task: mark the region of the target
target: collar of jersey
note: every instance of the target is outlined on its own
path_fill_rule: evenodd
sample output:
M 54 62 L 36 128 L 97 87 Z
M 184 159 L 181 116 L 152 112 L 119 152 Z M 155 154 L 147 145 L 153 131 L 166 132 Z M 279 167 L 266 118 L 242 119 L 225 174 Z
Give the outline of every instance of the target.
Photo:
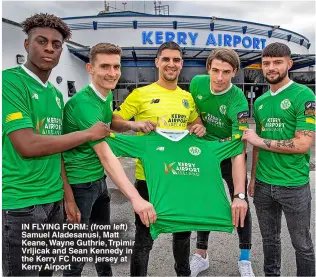
M 174 90 L 168 89 L 167 88 L 160 86 L 162 85 L 157 84 L 157 82 L 154 83 L 159 89 L 164 90 L 171 92 L 174 92 L 178 90 L 179 89 L 178 85 Z
M 270 92 L 271 96 L 275 96 L 287 88 L 294 83 L 293 82 L 291 79 L 290 82 L 279 88 L 276 92 L 272 92 L 270 88 Z
M 166 129 L 156 128 L 156 132 L 166 138 L 170 140 L 175 142 L 179 141 L 185 137 L 189 132 L 188 130 L 172 130 Z
M 28 69 L 23 65 L 21 65 L 22 69 L 30 76 L 37 81 L 41 85 L 46 88 L 48 84 L 48 81 L 45 83 L 42 82 L 38 76 Z
M 214 92 L 210 89 L 210 91 L 213 95 L 217 96 L 218 95 L 222 95 L 228 92 L 232 87 L 232 83 L 230 83 L 230 86 L 225 90 L 221 92 L 216 93 Z
M 107 99 L 107 97 L 103 96 L 94 86 L 92 83 L 89 85 L 98 97 L 105 102 Z

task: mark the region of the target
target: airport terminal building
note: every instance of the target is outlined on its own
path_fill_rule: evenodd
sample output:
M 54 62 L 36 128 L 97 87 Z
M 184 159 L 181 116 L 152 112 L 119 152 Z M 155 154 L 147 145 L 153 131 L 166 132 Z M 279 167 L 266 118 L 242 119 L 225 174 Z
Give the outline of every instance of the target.
M 260 57 L 262 49 L 267 45 L 273 42 L 280 42 L 285 43 L 291 48 L 294 65 L 289 75 L 294 81 L 308 85 L 315 93 L 315 53 L 308 53 L 311 45 L 309 39 L 298 33 L 275 26 L 233 19 L 179 15 L 156 15 L 125 11 L 127 12 L 104 13 L 94 16 L 71 17 L 63 18 L 72 30 L 72 39 L 66 43 L 59 65 L 54 69 L 50 79 L 54 85 L 63 92 L 65 101 L 89 81 L 89 76 L 85 69 L 85 64 L 88 60 L 88 54 L 91 47 L 100 42 L 110 42 L 121 46 L 123 50 L 122 61 L 122 75 L 117 87 L 114 91 L 114 106 L 119 105 L 134 88 L 144 86 L 158 80 L 158 74 L 154 64 L 157 49 L 164 41 L 176 41 L 183 49 L 184 66 L 179 78 L 179 86 L 187 90 L 191 80 L 196 74 L 206 74 L 205 66 L 206 60 L 211 50 L 220 47 L 227 47 L 235 50 L 239 55 L 241 62 L 241 69 L 232 82 L 243 90 L 250 103 L 263 93 L 268 90 L 268 86 L 263 77 L 260 64 Z M 3 18 L 3 67 L 4 69 L 22 64 L 26 56 L 23 44 L 25 37 L 19 24 Z

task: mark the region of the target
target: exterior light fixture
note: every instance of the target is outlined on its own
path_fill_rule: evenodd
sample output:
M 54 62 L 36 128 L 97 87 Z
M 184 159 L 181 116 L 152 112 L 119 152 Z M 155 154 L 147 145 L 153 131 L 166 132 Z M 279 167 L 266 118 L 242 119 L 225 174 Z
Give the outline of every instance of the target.
M 17 64 L 24 64 L 25 60 L 25 56 L 20 54 L 17 54 L 16 56 L 16 60 Z

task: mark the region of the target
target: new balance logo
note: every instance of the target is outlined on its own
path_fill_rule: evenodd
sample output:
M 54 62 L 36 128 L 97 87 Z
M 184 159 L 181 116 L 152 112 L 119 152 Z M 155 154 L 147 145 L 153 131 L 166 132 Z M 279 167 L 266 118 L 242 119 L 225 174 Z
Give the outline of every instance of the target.
M 259 110 L 261 110 L 263 107 L 263 105 L 260 105 L 258 109 Z
M 199 95 L 196 97 L 200 100 L 202 100 L 203 96 Z
M 38 94 L 34 93 L 33 92 L 32 98 L 33 100 L 33 98 L 38 100 Z
M 153 104 L 161 102 L 160 101 L 160 99 L 152 99 L 151 103 L 149 104 Z
M 164 147 L 157 147 L 156 150 L 159 151 L 164 151 L 165 150 Z

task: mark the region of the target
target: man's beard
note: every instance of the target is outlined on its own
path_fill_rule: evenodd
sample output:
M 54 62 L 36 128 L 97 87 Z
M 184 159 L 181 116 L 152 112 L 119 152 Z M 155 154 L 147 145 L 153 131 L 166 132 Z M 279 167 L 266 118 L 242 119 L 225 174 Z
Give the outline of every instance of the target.
M 169 82 L 173 82 L 177 80 L 178 76 L 177 74 L 175 77 L 168 77 L 167 74 L 163 74 L 163 78 L 167 81 Z
M 286 77 L 288 73 L 286 70 L 283 75 L 279 74 L 279 75 L 276 79 L 272 79 L 272 80 L 267 77 L 269 76 L 265 76 L 266 81 L 270 84 L 277 84 L 283 81 Z

